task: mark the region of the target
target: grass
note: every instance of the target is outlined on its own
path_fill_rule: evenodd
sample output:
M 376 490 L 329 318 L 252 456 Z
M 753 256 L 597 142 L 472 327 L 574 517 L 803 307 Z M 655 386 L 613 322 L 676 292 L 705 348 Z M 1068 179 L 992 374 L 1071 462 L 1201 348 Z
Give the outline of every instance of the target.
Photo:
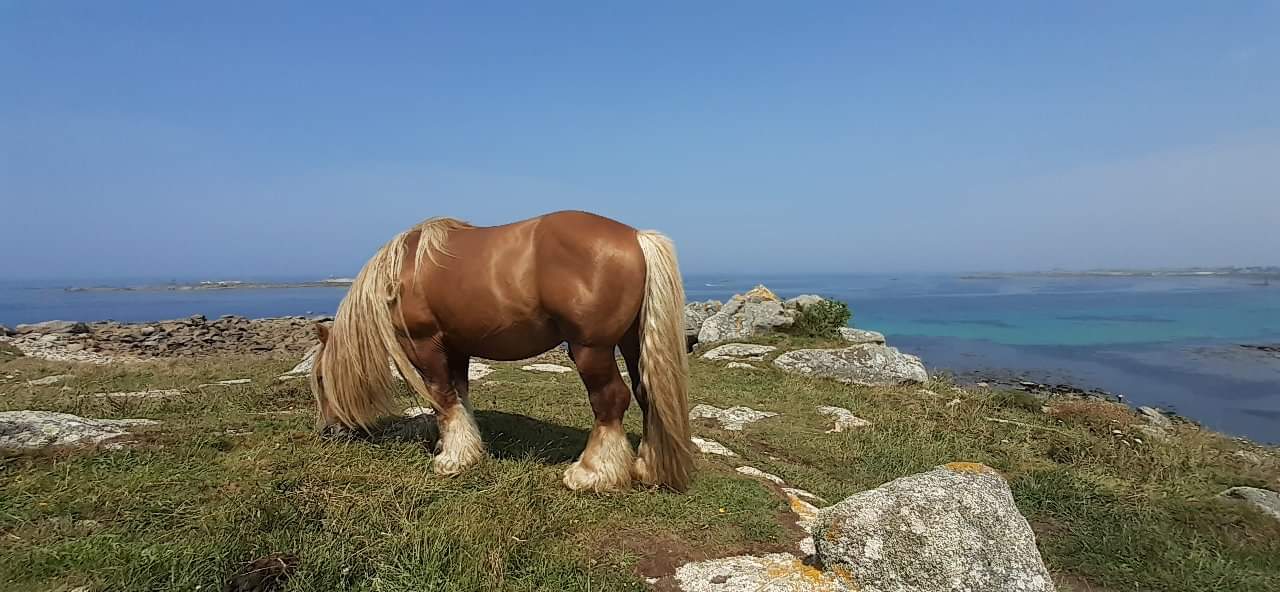
M 1131 412 L 1104 402 L 1052 401 L 1048 413 L 1018 397 L 964 390 L 942 381 L 919 388 L 857 388 L 770 371 L 739 371 L 695 359 L 692 365 L 692 401 L 720 406 L 745 405 L 782 414 L 731 433 L 699 422 L 695 431 L 737 450 L 740 462 L 703 456 L 694 486 L 687 495 L 642 489 L 618 495 L 573 495 L 560 484 L 561 472 L 583 446 L 592 416 L 576 375 L 533 374 L 507 363 L 473 386 L 473 399 L 493 457 L 456 479 L 437 478 L 430 471 L 429 440 L 413 437 L 336 441 L 313 437 L 311 399 L 304 380 L 277 382 L 293 361 L 244 358 L 90 367 L 0 357 L 0 409 L 44 409 L 92 417 L 157 419 L 135 448 L 16 454 L 0 457 L 0 590 L 210 590 L 254 559 L 281 552 L 298 558 L 285 590 L 643 590 L 645 575 L 660 575 L 686 559 L 790 548 L 797 536 L 785 524 L 786 504 L 764 486 L 731 470 L 748 463 L 833 501 L 902 476 L 956 460 L 984 462 L 1008 477 L 1020 508 L 1036 529 L 1043 556 L 1066 590 L 1280 590 L 1280 525 L 1241 505 L 1220 502 L 1214 496 L 1230 485 L 1277 487 L 1280 469 L 1271 453 L 1260 466 L 1233 455 L 1243 444 L 1182 424 L 1168 443 L 1148 441 Z M 830 419 L 815 412 L 815 405 L 844 406 L 875 425 L 855 432 L 826 434 Z M 109 400 L 80 394 L 176 387 L 187 394 L 164 400 Z M 61 372 L 77 376 L 57 386 L 30 387 L 24 381 Z M 196 385 L 231 378 L 252 378 L 252 384 L 201 388 Z M 809 339 L 778 337 L 781 346 L 821 345 Z M 627 419 L 630 433 L 640 433 L 635 409 Z

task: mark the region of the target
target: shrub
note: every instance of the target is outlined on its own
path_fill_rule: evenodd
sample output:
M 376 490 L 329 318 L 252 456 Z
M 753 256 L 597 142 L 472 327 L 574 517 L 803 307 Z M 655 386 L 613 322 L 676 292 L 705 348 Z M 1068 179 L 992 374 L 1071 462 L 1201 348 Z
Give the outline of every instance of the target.
M 796 336 L 834 338 L 839 336 L 839 329 L 847 326 L 852 314 L 847 304 L 843 302 L 834 300 L 822 300 L 822 301 L 799 308 L 790 332 Z

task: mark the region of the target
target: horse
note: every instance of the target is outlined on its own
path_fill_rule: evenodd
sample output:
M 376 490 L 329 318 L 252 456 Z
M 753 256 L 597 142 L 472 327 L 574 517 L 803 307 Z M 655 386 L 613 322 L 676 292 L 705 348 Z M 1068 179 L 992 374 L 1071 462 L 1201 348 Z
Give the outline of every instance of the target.
M 684 492 L 693 474 L 687 395 L 688 367 L 683 317 L 684 291 L 673 241 L 658 232 L 638 230 L 617 221 L 587 212 L 565 210 L 490 228 L 477 226 L 452 218 L 430 218 L 395 236 L 373 255 L 354 279 L 330 326 L 316 323 L 320 343 L 310 380 L 318 411 L 316 429 L 368 429 L 378 418 L 399 414 L 394 407 L 395 371 L 434 409 L 440 427 L 432 469 L 441 476 L 456 475 L 483 459 L 486 453 L 469 399 L 468 367 L 471 357 L 505 361 L 528 359 L 565 343 L 587 392 L 595 420 L 582 454 L 564 471 L 563 484 L 573 491 L 625 491 L 637 482 Z M 633 396 L 643 416 L 643 436 L 634 454 L 621 422 Z M 614 351 L 621 351 L 631 383 L 629 389 L 619 371 Z

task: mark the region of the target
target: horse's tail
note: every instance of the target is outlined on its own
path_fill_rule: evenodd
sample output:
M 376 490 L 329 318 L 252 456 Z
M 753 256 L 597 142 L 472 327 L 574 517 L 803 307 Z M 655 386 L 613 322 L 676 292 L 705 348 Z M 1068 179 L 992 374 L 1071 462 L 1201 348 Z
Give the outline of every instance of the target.
M 640 364 L 642 385 L 647 394 L 649 407 L 645 429 L 645 445 L 639 453 L 652 482 L 680 491 L 685 490 L 689 484 L 693 469 L 692 444 L 690 440 L 689 413 L 687 393 L 688 367 L 683 319 L 684 291 L 673 244 L 668 238 L 656 232 L 644 231 L 638 233 L 638 241 L 645 257 L 646 269 L 645 292 L 640 321 L 641 345 Z
M 449 230 L 466 227 L 465 223 L 445 218 L 428 220 L 398 235 L 381 248 L 366 264 L 355 279 L 340 305 L 312 375 L 312 387 L 318 398 L 323 398 L 334 417 L 345 426 L 368 429 L 378 417 L 398 413 L 394 398 L 397 370 L 419 397 L 435 408 L 434 398 L 399 343 L 392 310 L 399 310 L 401 291 L 400 274 L 406 258 L 406 243 L 412 234 L 418 233 L 417 249 L 411 260 L 415 273 L 425 257 L 436 263 L 438 254 L 445 254 L 444 241 Z

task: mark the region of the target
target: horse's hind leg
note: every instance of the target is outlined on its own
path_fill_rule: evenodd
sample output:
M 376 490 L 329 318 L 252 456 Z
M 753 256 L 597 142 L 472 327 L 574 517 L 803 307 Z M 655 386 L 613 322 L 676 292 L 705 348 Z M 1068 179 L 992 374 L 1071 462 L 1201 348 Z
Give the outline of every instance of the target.
M 640 442 L 632 473 L 633 480 L 648 481 L 650 476 L 645 464 L 645 460 L 648 456 L 647 437 L 649 405 L 647 393 L 643 387 L 642 376 L 639 364 L 641 347 L 639 337 L 639 327 L 637 323 L 628 330 L 619 346 L 627 367 L 634 397 L 642 413 L 642 422 L 643 436 Z
M 580 375 L 587 389 L 595 420 L 587 445 L 578 460 L 565 471 L 563 482 L 574 491 L 589 490 L 598 492 L 624 490 L 630 487 L 633 454 L 622 425 L 622 419 L 632 397 L 618 370 L 613 345 L 606 347 L 591 347 L 573 346 L 575 361 Z
M 418 357 L 415 362 L 422 377 L 429 387 L 438 413 L 439 438 L 433 463 L 434 472 L 441 475 L 455 475 L 481 460 L 485 454 L 483 442 L 471 410 L 469 402 L 467 368 L 469 361 L 466 356 L 451 356 L 446 360 L 444 353 Z

